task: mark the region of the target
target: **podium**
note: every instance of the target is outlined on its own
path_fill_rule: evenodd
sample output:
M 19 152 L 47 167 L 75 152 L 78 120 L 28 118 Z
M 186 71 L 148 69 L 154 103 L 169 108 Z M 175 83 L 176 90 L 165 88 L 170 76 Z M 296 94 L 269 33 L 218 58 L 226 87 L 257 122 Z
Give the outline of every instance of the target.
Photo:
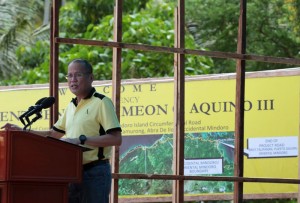
M 0 203 L 68 203 L 68 184 L 71 182 L 79 182 L 82 178 L 82 147 L 59 140 L 40 136 L 24 131 L 0 131 Z

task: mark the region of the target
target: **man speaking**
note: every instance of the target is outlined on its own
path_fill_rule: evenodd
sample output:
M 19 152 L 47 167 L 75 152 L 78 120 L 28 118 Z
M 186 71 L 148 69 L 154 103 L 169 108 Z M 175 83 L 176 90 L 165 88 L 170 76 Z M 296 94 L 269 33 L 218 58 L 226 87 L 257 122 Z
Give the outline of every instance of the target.
M 30 131 L 33 133 L 43 136 L 49 136 L 75 144 L 80 144 L 93 149 L 83 153 L 83 179 L 81 183 L 70 184 L 69 191 L 69 203 L 108 203 L 111 186 L 111 169 L 109 161 L 111 154 L 112 146 L 118 146 L 122 144 L 121 128 L 111 99 L 102 94 L 98 93 L 92 85 L 94 79 L 92 67 L 88 61 L 81 59 L 75 59 L 68 64 L 68 73 L 66 77 L 68 84 L 70 90 L 75 96 L 68 105 L 64 113 L 49 131 Z M 0 128 L 8 130 L 22 130 L 21 127 L 8 123 Z

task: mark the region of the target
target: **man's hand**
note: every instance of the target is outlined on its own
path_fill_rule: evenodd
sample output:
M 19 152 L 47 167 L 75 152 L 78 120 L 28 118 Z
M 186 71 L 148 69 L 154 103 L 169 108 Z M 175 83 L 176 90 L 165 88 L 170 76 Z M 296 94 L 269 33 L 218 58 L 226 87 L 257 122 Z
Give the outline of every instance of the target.
M 16 125 L 10 123 L 6 123 L 5 125 L 1 127 L 1 129 L 10 130 L 22 130 L 22 128 Z

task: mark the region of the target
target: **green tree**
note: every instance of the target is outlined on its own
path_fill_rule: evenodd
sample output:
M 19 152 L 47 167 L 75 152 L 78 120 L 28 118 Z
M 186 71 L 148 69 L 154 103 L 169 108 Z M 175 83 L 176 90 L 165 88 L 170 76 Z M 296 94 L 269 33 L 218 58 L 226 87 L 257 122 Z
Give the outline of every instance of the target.
M 34 0 L 3 0 L 0 4 L 0 17 L 1 15 L 0 27 L 0 78 L 7 78 L 12 75 L 18 74 L 24 69 L 18 62 L 15 52 L 20 45 L 29 46 L 31 45 L 36 28 L 40 26 L 42 22 L 43 10 L 43 2 Z
M 74 3 L 76 10 L 78 10 L 80 14 L 81 13 L 83 18 L 81 19 L 83 20 L 85 24 L 99 24 L 104 16 L 111 15 L 113 15 L 114 3 L 114 1 L 110 0 L 75 0 Z M 149 0 L 131 0 L 129 1 L 123 1 L 123 12 L 126 13 L 132 13 L 137 12 L 142 9 L 146 7 L 145 6 L 148 1 Z
M 129 43 L 136 43 L 161 46 L 173 46 L 174 40 L 173 13 L 175 4 L 169 3 L 149 1 L 139 12 L 123 14 L 123 41 Z M 122 76 L 124 79 L 129 78 L 154 77 L 169 76 L 173 75 L 173 54 L 166 54 L 151 52 L 136 51 L 124 49 L 122 55 Z M 99 40 L 111 41 L 113 34 L 113 15 L 107 15 L 102 17 L 99 24 L 91 24 L 85 25 L 83 18 L 83 14 L 76 10 L 77 6 L 71 2 L 61 8 L 60 29 L 60 36 L 62 36 Z M 99 47 L 78 45 L 60 45 L 60 81 L 64 81 L 63 75 L 67 72 L 66 68 L 66 64 L 74 58 L 84 58 L 90 61 L 94 65 L 95 75 L 96 79 L 111 79 L 112 67 L 112 49 Z M 39 64 L 35 68 L 23 72 L 20 78 L 15 77 L 14 84 L 29 84 L 38 82 L 43 83 L 48 82 L 49 64 L 49 58 L 47 52 L 46 43 L 37 43 L 32 47 L 26 47 L 20 46 L 17 53 L 19 61 L 22 65 L 28 67 L 28 59 L 32 55 L 37 61 L 40 57 Z M 186 61 L 186 73 L 192 75 L 206 73 L 210 73 L 210 68 L 212 65 L 212 60 L 206 57 L 189 56 Z M 186 42 L 190 47 L 197 48 L 191 35 L 187 35 Z
M 299 48 L 300 44 L 299 31 L 300 22 L 299 20 L 300 0 L 249 0 L 247 4 L 247 48 L 246 53 L 251 54 L 272 56 L 279 57 L 291 57 L 289 58 L 299 57 Z M 233 0 L 213 0 L 215 1 L 207 0 L 196 1 L 192 0 L 186 2 L 188 25 L 189 30 L 193 35 L 197 43 L 201 46 L 213 51 L 236 52 L 237 44 L 238 19 L 239 13 L 239 4 Z M 249 70 L 253 71 L 262 70 L 275 69 L 293 67 L 293 65 L 276 64 L 247 61 Z M 214 72 L 235 72 L 235 60 L 213 59 L 215 64 Z M 198 9 L 192 9 L 196 7 Z
M 14 0 L 10 1 L 6 0 L 0 5 L 1 21 L 3 25 L 0 29 L 0 62 L 1 66 L 0 75 L 0 84 L 18 84 L 43 83 L 48 82 L 49 64 L 49 26 L 44 26 L 37 30 L 35 28 L 41 25 L 42 2 L 36 0 L 22 1 Z M 299 20 L 300 0 L 249 0 L 247 10 L 247 53 L 281 57 L 299 57 L 299 35 L 300 25 Z M 232 0 L 203 0 L 199 1 L 186 0 L 186 25 L 193 38 L 187 33 L 186 48 L 193 49 L 205 49 L 215 51 L 236 52 L 239 9 L 239 4 Z M 124 1 L 123 10 L 123 42 L 142 43 L 161 46 L 173 46 L 173 12 L 176 2 L 175 0 L 135 0 L 131 1 Z M 112 41 L 113 11 L 114 1 L 103 0 L 99 1 L 76 0 L 68 2 L 60 9 L 60 37 L 96 39 Z M 122 69 L 124 78 L 142 77 L 172 76 L 173 60 L 172 54 L 165 54 L 128 50 L 124 49 Z M 110 79 L 112 49 L 74 45 L 60 45 L 60 77 L 62 82 L 66 63 L 76 57 L 87 58 L 95 64 L 97 79 Z M 235 72 L 235 60 L 213 58 L 213 60 L 199 56 L 186 56 L 186 74 L 191 75 L 195 74 L 231 72 Z M 247 61 L 247 70 L 251 71 L 294 67 L 293 65 L 275 64 Z M 36 41 L 42 37 L 47 40 Z M 12 6 L 18 8 L 11 11 Z

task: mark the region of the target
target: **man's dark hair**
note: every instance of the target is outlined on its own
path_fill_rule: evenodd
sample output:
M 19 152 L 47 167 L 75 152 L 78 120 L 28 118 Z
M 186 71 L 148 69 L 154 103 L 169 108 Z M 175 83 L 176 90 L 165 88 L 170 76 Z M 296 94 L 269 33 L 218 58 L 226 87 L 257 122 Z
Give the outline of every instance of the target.
M 87 60 L 83 59 L 76 59 L 72 60 L 69 64 L 69 65 L 73 63 L 79 63 L 83 65 L 87 70 L 87 73 L 93 73 L 93 69 L 92 66 Z

